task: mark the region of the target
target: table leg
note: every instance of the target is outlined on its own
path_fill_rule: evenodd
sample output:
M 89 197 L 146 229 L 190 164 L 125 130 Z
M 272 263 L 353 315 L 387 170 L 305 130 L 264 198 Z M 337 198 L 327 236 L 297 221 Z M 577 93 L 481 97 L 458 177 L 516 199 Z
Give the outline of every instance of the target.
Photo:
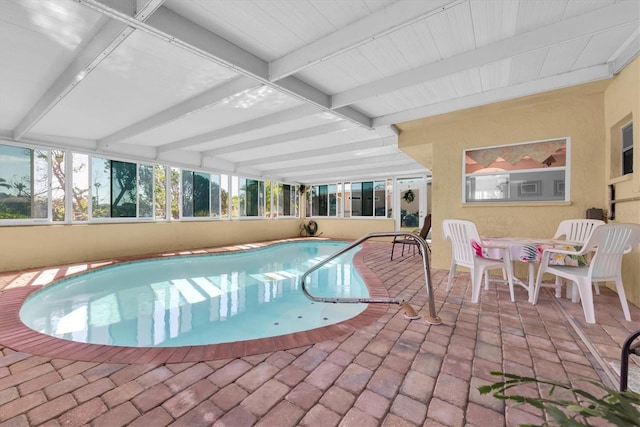
M 529 261 L 528 266 L 528 284 L 529 302 L 533 304 L 534 290 L 535 281 L 534 272 L 534 263 Z

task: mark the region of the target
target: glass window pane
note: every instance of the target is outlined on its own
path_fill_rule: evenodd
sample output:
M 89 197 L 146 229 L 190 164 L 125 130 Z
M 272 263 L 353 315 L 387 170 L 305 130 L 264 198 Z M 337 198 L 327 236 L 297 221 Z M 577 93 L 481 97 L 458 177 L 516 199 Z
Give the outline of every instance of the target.
M 4 145 L 0 145 L 0 219 L 14 219 L 31 218 L 32 214 L 31 210 L 32 178 L 31 172 L 32 168 L 33 152 L 29 149 Z
M 300 191 L 300 187 L 297 185 L 293 186 L 292 187 L 290 197 L 291 211 L 290 215 L 294 217 L 298 217 L 300 213 L 299 202 L 299 198 L 298 196 Z
M 77 153 L 73 153 L 72 157 L 73 167 L 73 197 L 72 201 L 73 209 L 73 221 L 84 221 L 88 220 L 88 209 L 89 203 L 88 199 L 89 195 L 89 170 L 88 165 L 89 159 L 87 155 Z
M 139 183 L 138 181 L 139 196 L 138 201 L 139 217 L 150 218 L 154 216 L 154 204 L 153 200 L 154 192 L 153 193 L 154 185 L 154 168 L 150 165 L 139 165 Z
M 344 217 L 347 218 L 352 216 L 352 214 L 351 185 L 350 183 L 345 183 L 344 186 L 343 201 L 344 199 Z
M 323 185 L 319 186 L 319 191 L 318 200 L 319 210 L 318 215 L 323 216 L 327 216 L 328 214 L 328 185 Z
M 220 182 L 220 189 L 221 219 L 229 219 L 229 176 L 223 173 L 220 177 L 221 181 Z
M 64 221 L 66 208 L 65 203 L 66 198 L 65 187 L 66 178 L 65 177 L 65 163 L 66 153 L 61 150 L 51 150 L 51 171 L 52 175 L 51 180 L 52 196 L 52 221 Z
M 564 139 L 520 144 L 514 144 L 474 150 L 465 150 L 465 188 L 464 197 L 466 202 L 493 201 L 557 201 L 568 200 L 569 193 L 565 191 L 567 164 L 568 141 Z
M 92 170 L 92 218 L 106 218 L 111 216 L 111 163 L 109 160 L 100 158 L 92 158 L 91 162 Z
M 166 187 L 166 177 L 167 167 L 162 165 L 154 165 L 154 190 L 155 196 L 154 200 L 155 212 L 155 218 L 160 219 L 166 219 L 166 206 Z
M 246 212 L 247 187 L 246 186 L 247 180 L 241 177 L 238 181 L 238 190 L 237 204 L 233 210 L 235 211 L 237 210 L 236 216 L 245 216 Z
M 283 202 L 282 210 L 281 214 L 287 216 L 291 216 L 291 210 L 292 192 L 295 192 L 291 185 L 283 184 L 282 189 L 281 198 Z
M 49 181 L 49 151 L 38 150 L 32 151 L 33 159 L 33 171 L 32 178 L 33 182 L 32 197 L 32 218 L 48 218 Z
M 137 164 L 133 163 L 116 161 L 111 161 L 111 188 L 112 192 L 111 197 L 111 217 L 122 217 L 133 218 L 137 217 Z
M 351 185 L 351 216 L 363 216 L 362 201 L 363 195 L 362 186 L 362 182 L 352 182 Z
M 258 209 L 257 215 L 261 217 L 265 217 L 265 193 L 264 182 L 262 181 L 257 181 L 258 185 L 258 199 L 257 203 Z
M 277 217 L 278 205 L 278 185 L 276 182 L 268 181 L 264 181 L 265 201 L 265 218 L 273 217 Z
M 241 194 L 245 195 L 241 199 L 241 207 L 243 202 L 244 202 L 244 216 L 260 216 L 260 204 L 263 203 L 263 195 L 261 198 L 260 181 L 249 179 L 242 179 L 241 182 L 245 184 L 241 188 Z M 240 212 L 243 212 L 242 208 Z
M 331 217 L 336 217 L 337 215 L 337 185 L 333 184 L 332 185 L 328 185 L 328 208 L 329 210 L 328 215 Z
M 375 181 L 374 184 L 374 208 L 375 210 L 374 215 L 377 217 L 386 217 L 386 188 L 385 181 Z
M 180 187 L 180 170 L 177 168 L 170 168 L 171 172 L 170 190 L 171 192 L 171 218 L 177 221 L 180 217 L 181 196 Z
M 622 128 L 622 165 L 623 175 L 629 174 L 633 173 L 633 124 L 630 124 Z
M 194 192 L 194 187 L 193 183 L 194 177 L 193 171 L 183 170 L 182 175 L 182 217 L 194 217 L 194 202 L 193 198 Z
M 199 217 L 208 217 L 210 214 L 210 198 L 211 194 L 210 185 L 210 177 L 208 173 L 198 172 L 193 174 L 193 202 L 194 216 Z
M 211 193 L 211 216 L 215 218 L 220 218 L 220 176 L 213 173 L 210 177 L 211 181 L 211 185 L 210 189 Z
M 362 216 L 373 216 L 374 212 L 374 189 L 373 182 L 368 181 L 366 182 L 362 182 Z

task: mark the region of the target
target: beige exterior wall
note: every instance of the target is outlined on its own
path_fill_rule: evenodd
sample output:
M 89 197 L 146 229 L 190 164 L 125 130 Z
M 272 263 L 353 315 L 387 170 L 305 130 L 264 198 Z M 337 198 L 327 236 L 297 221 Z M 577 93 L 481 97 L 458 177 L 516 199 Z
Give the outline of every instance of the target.
M 362 237 L 367 234 L 375 232 L 393 232 L 395 224 L 393 219 L 332 219 L 312 218 L 318 225 L 318 232 L 317 236 L 322 237 L 327 237 L 335 239 L 354 240 Z M 385 240 L 391 241 L 393 239 L 389 238 Z
M 606 142 L 605 159 L 605 186 L 602 190 L 608 198 L 608 189 L 606 185 L 614 184 L 615 188 L 615 200 L 627 200 L 615 204 L 615 219 L 611 222 L 629 222 L 640 223 L 640 74 L 640 58 L 636 58 L 633 62 L 622 71 L 607 88 L 604 95 L 605 113 L 605 138 Z M 623 279 L 627 299 L 640 307 L 640 249 L 625 256 L 623 267 Z M 634 162 L 634 173 L 620 177 L 620 126 L 633 120 Z
M 255 220 L 139 223 L 67 225 L 16 227 L 0 227 L 0 271 L 11 271 L 53 265 L 101 260 L 108 258 L 161 253 L 191 249 L 211 247 L 295 237 L 299 237 L 301 220 L 296 219 L 281 219 L 277 220 Z M 5 242 L 12 242 L 8 246 Z
M 593 207 L 608 209 L 609 166 L 604 160 L 610 150 L 608 138 L 610 126 L 630 113 L 634 115 L 635 168 L 640 169 L 638 142 L 639 83 L 638 58 L 634 63 L 613 79 L 569 88 L 418 120 L 397 125 L 400 130 L 400 148 L 433 170 L 433 198 L 432 265 L 436 268 L 448 269 L 450 264 L 450 246 L 442 237 L 440 225 L 445 218 L 460 218 L 473 220 L 477 224 L 480 234 L 490 236 L 511 236 L 552 237 L 560 220 L 572 218 L 584 218 L 586 209 Z M 466 205 L 462 203 L 462 156 L 465 149 L 558 138 L 571 138 L 570 176 L 571 182 L 571 202 L 483 204 Z M 640 263 L 637 253 L 625 257 L 623 278 L 629 301 L 640 307 L 640 275 L 637 267 Z M 632 178 L 618 184 L 616 197 L 636 195 L 630 193 L 639 187 L 638 170 Z M 640 222 L 637 202 L 618 205 L 617 212 L 624 210 L 624 222 Z M 525 264 L 517 263 L 517 274 L 525 274 Z M 615 105 L 616 114 L 612 116 L 611 105 Z
M 0 245 L 0 271 L 13 271 L 40 267 L 101 260 L 112 258 L 152 254 L 264 241 L 300 237 L 300 224 L 308 222 L 297 219 L 281 219 L 277 220 L 254 220 L 140 223 L 64 225 L 0 227 L 0 241 L 12 243 L 8 245 Z M 390 219 L 367 220 L 363 219 L 316 219 L 320 236 L 337 239 L 354 240 L 372 232 L 386 232 L 394 230 L 394 221 Z

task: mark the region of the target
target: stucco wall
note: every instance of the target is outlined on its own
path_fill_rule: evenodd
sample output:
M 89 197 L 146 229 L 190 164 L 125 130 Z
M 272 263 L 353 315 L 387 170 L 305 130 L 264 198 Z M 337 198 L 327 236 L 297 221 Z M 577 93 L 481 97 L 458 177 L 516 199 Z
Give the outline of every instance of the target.
M 638 141 L 638 104 L 640 97 L 638 90 L 638 59 L 616 78 L 466 110 L 400 124 L 400 147 L 425 164 L 431 166 L 433 174 L 433 203 L 432 267 L 448 269 L 451 261 L 449 243 L 442 239 L 440 224 L 445 218 L 461 218 L 473 220 L 477 225 L 481 235 L 496 236 L 511 236 L 552 237 L 560 220 L 571 218 L 584 218 L 586 209 L 593 207 L 607 209 L 608 172 L 605 157 L 608 147 L 606 142 L 610 123 L 630 112 L 634 112 L 634 141 Z M 481 204 L 466 205 L 462 203 L 462 152 L 466 149 L 556 138 L 571 137 L 571 198 L 570 202 L 537 203 Z M 640 306 L 640 278 L 637 253 L 625 257 L 623 278 L 629 301 Z M 625 222 L 639 222 L 637 205 L 625 205 Z M 517 273 L 524 276 L 526 265 L 516 262 Z M 615 117 L 608 118 L 611 113 L 608 109 L 611 104 L 617 105 Z M 637 171 L 633 179 L 623 184 L 633 187 L 638 179 Z M 636 151 L 635 168 L 639 168 L 638 155 Z
M 102 260 L 108 258 L 152 254 L 185 250 L 299 237 L 303 221 L 298 219 L 269 220 L 211 221 L 69 225 L 0 227 L 0 241 L 12 243 L 0 245 L 0 271 L 12 271 L 52 265 Z M 391 219 L 315 219 L 322 237 L 349 240 L 354 240 L 372 232 L 384 232 L 393 231 L 395 222 Z
M 613 184 L 615 188 L 615 200 L 628 200 L 615 205 L 615 219 L 611 222 L 629 222 L 640 223 L 640 80 L 640 57 L 636 59 L 620 73 L 606 90 L 604 96 L 605 110 L 606 166 L 605 172 L 606 184 Z M 634 160 L 634 173 L 618 178 L 611 170 L 613 164 L 620 159 L 610 158 L 611 154 L 612 134 L 616 125 L 622 120 L 629 117 L 630 114 L 633 122 Z M 640 307 L 640 249 L 625 256 L 623 264 L 623 280 L 627 299 Z M 608 194 L 608 189 L 603 187 L 602 191 Z
M 328 237 L 336 239 L 353 240 L 360 238 L 367 234 L 375 232 L 389 232 L 394 231 L 394 219 L 377 219 L 373 220 L 365 219 L 330 219 L 312 218 L 318 225 L 318 233 L 322 233 L 319 237 Z M 390 237 L 387 241 L 392 241 Z
M 67 225 L 17 227 L 0 227 L 0 271 L 10 271 L 52 265 L 100 260 L 107 258 L 160 253 L 174 251 L 296 237 L 300 235 L 300 219 L 281 219 L 276 220 L 209 221 L 205 222 L 173 222 Z

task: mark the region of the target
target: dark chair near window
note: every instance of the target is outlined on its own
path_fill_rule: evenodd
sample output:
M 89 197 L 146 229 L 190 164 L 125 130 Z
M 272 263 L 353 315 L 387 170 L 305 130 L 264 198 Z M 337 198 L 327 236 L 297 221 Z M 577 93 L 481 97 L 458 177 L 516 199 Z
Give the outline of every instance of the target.
M 393 260 L 394 249 L 396 244 L 402 244 L 402 251 L 401 255 L 404 256 L 405 246 L 411 246 L 413 251 L 413 255 L 420 251 L 420 246 L 417 240 L 409 236 L 395 236 L 392 245 L 391 260 Z M 418 234 L 421 238 L 426 240 L 428 234 L 431 228 L 431 214 L 428 214 L 425 218 L 422 228 L 419 234 Z M 427 249 L 430 250 L 430 248 L 427 244 Z

